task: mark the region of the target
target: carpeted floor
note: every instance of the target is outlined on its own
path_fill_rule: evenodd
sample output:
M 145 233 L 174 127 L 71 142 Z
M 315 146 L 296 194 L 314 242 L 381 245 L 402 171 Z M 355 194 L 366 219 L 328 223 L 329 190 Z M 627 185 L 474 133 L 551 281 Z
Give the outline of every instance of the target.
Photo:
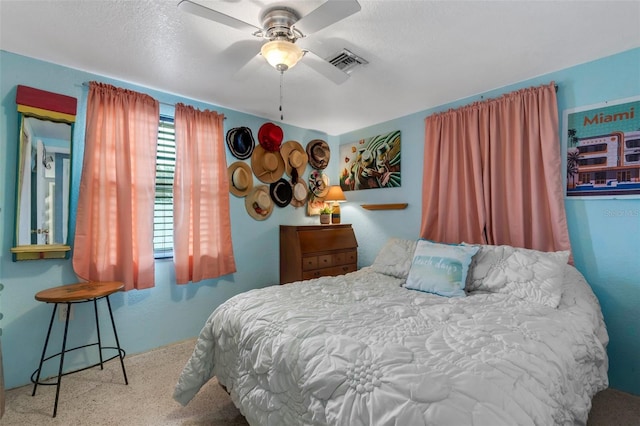
M 103 371 L 96 368 L 64 377 L 62 382 L 57 417 L 51 418 L 56 386 L 39 386 L 35 397 L 31 396 L 32 386 L 21 387 L 7 391 L 5 416 L 0 421 L 0 425 L 116 425 L 139 426 L 181 425 L 238 426 L 248 424 L 215 380 L 206 385 L 185 408 L 172 399 L 173 388 L 182 369 L 193 349 L 195 340 L 189 340 L 149 352 L 124 358 L 130 385 L 125 386 L 119 362 L 115 360 L 106 364 Z M 595 396 L 588 426 L 640 426 L 640 397 L 609 389 Z

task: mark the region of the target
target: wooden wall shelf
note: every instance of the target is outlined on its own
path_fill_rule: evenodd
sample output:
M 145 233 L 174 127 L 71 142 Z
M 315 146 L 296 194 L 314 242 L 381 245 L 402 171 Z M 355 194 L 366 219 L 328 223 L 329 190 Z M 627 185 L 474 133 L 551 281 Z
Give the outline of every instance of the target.
M 41 244 L 37 245 L 24 245 L 13 247 L 11 249 L 14 261 L 47 259 L 68 259 L 71 250 L 70 246 L 58 244 Z
M 408 205 L 408 203 L 397 203 L 393 204 L 362 204 L 361 207 L 368 210 L 398 210 L 405 209 Z

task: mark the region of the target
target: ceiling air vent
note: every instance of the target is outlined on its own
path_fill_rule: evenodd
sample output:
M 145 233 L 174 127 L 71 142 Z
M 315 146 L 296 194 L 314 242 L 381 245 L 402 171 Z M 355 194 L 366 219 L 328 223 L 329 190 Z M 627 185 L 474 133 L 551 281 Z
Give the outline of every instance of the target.
M 327 61 L 342 71 L 350 73 L 353 68 L 360 65 L 364 65 L 368 64 L 368 61 L 356 55 L 347 49 L 345 48 L 339 52 L 331 57 L 327 58 Z

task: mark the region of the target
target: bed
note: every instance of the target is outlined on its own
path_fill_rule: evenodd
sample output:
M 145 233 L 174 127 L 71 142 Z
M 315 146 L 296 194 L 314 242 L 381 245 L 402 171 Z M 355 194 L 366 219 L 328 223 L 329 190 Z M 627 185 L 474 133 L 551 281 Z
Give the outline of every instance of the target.
M 202 329 L 193 352 L 177 382 L 173 397 L 185 406 L 208 380 L 215 376 L 251 425 L 519 425 L 586 424 L 593 395 L 608 386 L 606 348 L 608 337 L 598 301 L 578 270 L 567 264 L 568 252 L 545 253 L 506 246 L 455 246 L 476 248 L 461 275 L 449 263 L 443 276 L 455 276 L 464 294 L 442 296 L 442 289 L 411 288 L 419 265 L 436 265 L 441 273 L 445 254 L 420 251 L 422 242 L 393 238 L 387 242 L 372 265 L 346 275 L 321 278 L 248 291 L 232 298 L 214 310 Z M 431 257 L 429 262 L 421 262 L 425 254 Z

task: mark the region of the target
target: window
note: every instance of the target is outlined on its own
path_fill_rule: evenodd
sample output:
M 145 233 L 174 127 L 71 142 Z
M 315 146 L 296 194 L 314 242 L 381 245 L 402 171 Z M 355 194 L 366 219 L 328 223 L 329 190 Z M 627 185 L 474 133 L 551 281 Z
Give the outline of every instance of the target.
M 606 164 L 608 158 L 604 157 L 591 157 L 589 158 L 583 158 L 579 160 L 579 166 L 588 166 L 601 165 Z
M 626 141 L 625 142 L 625 146 L 627 149 L 636 148 L 640 148 L 640 139 L 631 139 Z
M 175 167 L 175 135 L 174 122 L 172 118 L 160 116 L 156 164 L 155 202 L 154 207 L 154 234 L 153 238 L 154 254 L 155 258 L 171 258 L 173 255 L 173 183 Z
M 625 170 L 627 171 L 618 171 L 617 174 L 617 181 L 620 182 L 630 182 L 631 180 L 631 171 L 629 170 Z
M 578 149 L 581 154 L 599 152 L 606 152 L 607 150 L 607 145 L 608 144 L 604 143 L 602 144 L 598 144 L 579 146 Z
M 635 163 L 639 161 L 640 161 L 640 154 L 628 154 L 624 156 L 627 163 Z
M 591 174 L 589 173 L 580 173 L 579 176 L 579 183 L 585 184 L 590 183 L 591 183 Z

